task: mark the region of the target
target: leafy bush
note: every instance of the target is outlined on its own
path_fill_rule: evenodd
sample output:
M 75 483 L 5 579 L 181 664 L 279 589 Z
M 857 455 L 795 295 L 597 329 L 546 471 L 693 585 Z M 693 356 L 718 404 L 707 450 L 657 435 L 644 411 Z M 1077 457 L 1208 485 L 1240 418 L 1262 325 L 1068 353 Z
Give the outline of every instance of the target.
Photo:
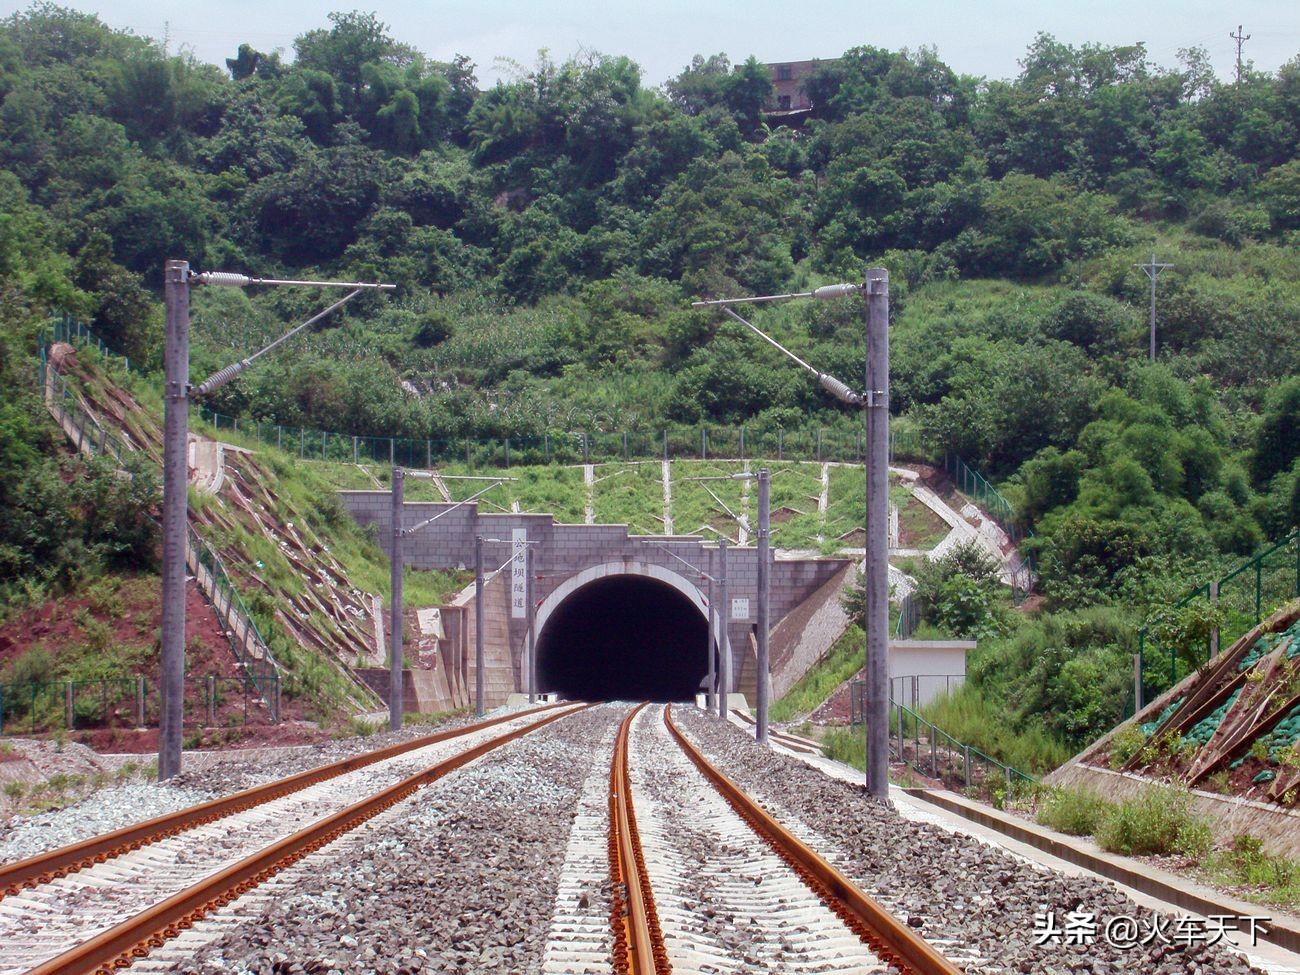
M 1146 744 L 1146 736 L 1143 732 L 1141 727 L 1135 723 L 1117 733 L 1111 740 L 1109 760 L 1112 769 L 1118 770 L 1124 767 Z
M 1098 843 L 1105 850 L 1126 855 L 1173 854 L 1201 857 L 1212 847 L 1212 833 L 1207 820 L 1193 810 L 1190 792 L 1169 787 L 1148 787 L 1134 798 L 1121 801 L 1102 819 L 1095 834 Z
M 1113 812 L 1115 806 L 1087 788 L 1062 787 L 1051 790 L 1038 808 L 1036 816 L 1038 822 L 1053 829 L 1070 835 L 1087 836 L 1095 833 L 1100 823 Z
M 996 634 L 1000 629 L 999 582 L 999 567 L 979 545 L 972 541 L 957 545 L 941 559 L 925 561 L 918 571 L 915 595 L 922 619 L 938 626 L 955 636 L 980 638 Z

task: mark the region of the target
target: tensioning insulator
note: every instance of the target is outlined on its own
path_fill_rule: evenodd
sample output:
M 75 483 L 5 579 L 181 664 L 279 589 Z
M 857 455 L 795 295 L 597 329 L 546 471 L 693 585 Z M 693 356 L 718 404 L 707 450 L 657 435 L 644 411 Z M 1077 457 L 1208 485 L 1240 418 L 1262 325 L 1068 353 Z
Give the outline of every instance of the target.
M 245 275 L 229 272 L 209 271 L 200 273 L 195 277 L 198 284 L 233 287 L 247 287 L 254 280 Z
M 860 290 L 860 286 L 847 283 L 840 283 L 819 287 L 812 292 L 814 298 L 822 300 L 829 300 L 855 294 Z

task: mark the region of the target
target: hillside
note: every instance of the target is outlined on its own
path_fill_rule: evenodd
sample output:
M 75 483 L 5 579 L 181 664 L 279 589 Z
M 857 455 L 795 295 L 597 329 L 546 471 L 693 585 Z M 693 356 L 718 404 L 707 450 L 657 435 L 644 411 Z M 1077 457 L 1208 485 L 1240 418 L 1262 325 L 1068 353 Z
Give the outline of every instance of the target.
M 665 506 L 655 459 L 684 458 L 778 457 L 782 544 L 812 548 L 850 543 L 856 503 L 851 470 L 831 467 L 825 511 L 812 460 L 854 461 L 861 425 L 739 327 L 688 307 L 692 297 L 788 291 L 860 275 L 868 263 L 891 270 L 891 397 L 896 461 L 936 468 L 956 456 L 996 483 L 1037 566 L 1033 614 L 1008 610 L 978 566 L 949 563 L 927 592 L 925 623 L 984 638 L 959 710 L 969 740 L 997 753 L 1038 739 L 1073 751 L 1122 717 L 1136 632 L 1179 595 L 1293 528 L 1300 503 L 1300 61 L 1224 83 L 1196 48 L 1160 64 L 1144 46 L 1069 45 L 1039 34 L 1012 79 L 964 78 L 928 49 L 895 52 L 859 45 L 820 65 L 806 84 L 816 108 L 802 124 L 785 127 L 763 113 L 772 85 L 762 64 L 700 56 L 660 89 L 647 87 L 635 62 L 612 53 L 538 62 L 484 91 L 467 59 L 435 60 L 405 44 L 369 13 L 336 13 L 318 30 L 305 23 L 290 56 L 241 44 L 224 66 L 206 64 L 77 12 L 39 4 L 0 23 L 0 362 L 7 388 L 24 388 L 49 314 L 76 315 L 132 363 L 137 405 L 116 404 L 147 440 L 157 407 L 161 262 L 182 256 L 201 269 L 393 281 L 393 298 L 366 297 L 222 390 L 206 408 L 225 421 L 311 431 L 344 467 L 358 437 L 382 466 L 382 444 L 425 455 L 451 476 L 527 466 L 497 504 L 542 505 L 573 521 L 589 515 L 578 443 L 600 447 L 592 516 L 648 530 L 741 531 L 735 484 L 710 494 L 681 478 Z M 277 602 L 253 612 L 321 667 L 312 686 L 348 696 L 347 669 L 367 652 L 352 593 L 382 593 L 380 563 L 321 506 L 332 484 L 369 479 L 355 468 L 323 481 L 262 441 L 255 455 L 231 451 L 221 505 L 195 505 L 246 593 L 276 586 Z M 35 398 L 20 395 L 0 408 L 0 614 L 45 593 L 81 587 L 106 563 L 127 568 L 148 562 L 147 529 L 122 538 L 114 520 L 86 521 L 81 482 L 62 471 Z M 312 291 L 194 290 L 193 371 L 197 376 L 246 354 L 320 306 Z M 862 373 L 862 307 L 850 301 L 771 306 L 754 319 L 805 358 L 849 381 Z M 1157 361 L 1147 360 L 1148 259 L 1174 264 L 1158 281 Z M 923 548 L 941 530 L 903 497 L 899 521 Z M 105 471 L 87 479 L 142 524 L 147 498 L 119 497 Z M 306 567 L 338 604 L 299 581 Z M 541 470 L 558 442 L 569 456 Z
M 276 663 L 289 705 L 286 715 L 333 723 L 359 708 L 375 707 L 375 698 L 354 673 L 355 667 L 382 666 L 386 659 L 378 637 L 388 586 L 387 558 L 339 507 L 331 486 L 275 450 L 255 452 L 195 435 L 191 437 L 191 525 L 204 547 L 203 564 L 228 574 L 233 600 L 242 601 L 265 642 L 252 653 L 269 653 Z M 55 343 L 49 350 L 45 397 L 68 427 L 87 431 L 77 439 L 85 451 L 109 462 L 152 467 L 160 463 L 160 425 L 156 390 L 117 364 L 106 361 L 90 347 Z M 231 624 L 217 620 L 218 650 L 203 641 L 208 610 L 193 619 L 190 673 L 200 676 L 210 671 L 229 677 L 237 673 Z M 462 575 L 412 571 L 406 598 L 411 609 L 440 603 L 465 582 Z M 156 670 L 156 640 L 121 659 L 115 670 L 100 652 L 97 677 L 148 676 Z M 36 648 L 10 660 L 4 671 L 10 680 L 33 671 Z M 139 637 L 156 632 L 156 607 L 138 621 Z M 100 639 L 101 651 L 121 641 L 111 631 Z M 77 679 L 76 665 L 58 668 L 65 679 Z M 112 587 L 108 579 L 90 588 L 91 593 Z

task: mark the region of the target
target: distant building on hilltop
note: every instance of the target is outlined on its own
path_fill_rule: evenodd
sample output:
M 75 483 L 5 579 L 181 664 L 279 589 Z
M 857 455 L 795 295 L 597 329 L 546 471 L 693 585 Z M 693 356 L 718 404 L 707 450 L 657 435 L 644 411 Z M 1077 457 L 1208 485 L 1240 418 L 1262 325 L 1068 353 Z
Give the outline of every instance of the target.
M 765 113 L 775 121 L 795 121 L 810 113 L 813 106 L 804 89 L 803 81 L 825 62 L 818 60 L 797 61 L 770 63 L 766 65 L 770 73 L 773 86 L 772 100 Z

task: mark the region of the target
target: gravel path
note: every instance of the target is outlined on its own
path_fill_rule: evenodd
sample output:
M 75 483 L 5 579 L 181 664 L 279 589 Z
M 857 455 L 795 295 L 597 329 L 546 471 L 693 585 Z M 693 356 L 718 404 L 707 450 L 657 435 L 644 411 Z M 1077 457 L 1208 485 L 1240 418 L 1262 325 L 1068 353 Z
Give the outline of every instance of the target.
M 1238 955 L 1221 947 L 1170 945 L 1157 940 L 1125 951 L 1109 945 L 1100 934 L 1109 918 L 1138 916 L 1149 929 L 1151 914 L 1102 881 L 1066 876 L 1024 863 L 996 848 L 925 823 L 910 822 L 866 796 L 862 789 L 830 778 L 796 760 L 760 747 L 740 729 L 720 724 L 691 707 L 675 707 L 674 720 L 740 785 L 865 889 L 932 940 L 951 940 L 975 950 L 988 961 L 966 967 L 967 973 L 1033 973 L 1037 975 L 1174 975 L 1244 975 L 1259 972 Z M 1099 931 L 1092 945 L 1035 944 L 1035 914 L 1051 911 L 1061 925 L 1071 911 L 1092 913 Z
M 345 857 L 310 865 L 284 894 L 264 904 L 234 928 L 175 967 L 187 973 L 419 973 L 540 973 L 563 861 L 584 781 L 593 767 L 606 762 L 624 708 L 605 706 L 566 718 L 491 753 L 420 792 L 390 815 L 377 818 Z
M 161 786 L 154 782 L 100 789 L 71 807 L 16 820 L 0 831 L 0 863 L 14 862 L 46 851 L 181 809 L 211 799 L 213 795 L 203 789 Z

